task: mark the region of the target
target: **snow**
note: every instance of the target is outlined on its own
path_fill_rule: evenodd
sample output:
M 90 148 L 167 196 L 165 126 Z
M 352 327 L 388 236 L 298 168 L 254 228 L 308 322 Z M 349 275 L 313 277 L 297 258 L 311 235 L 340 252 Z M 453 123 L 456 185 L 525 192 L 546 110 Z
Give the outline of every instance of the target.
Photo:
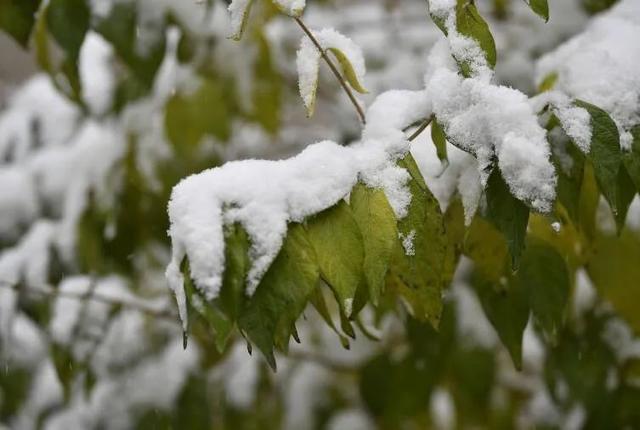
M 319 76 L 319 66 L 321 59 L 321 53 L 309 37 L 305 35 L 302 39 L 297 55 L 296 61 L 299 81 L 299 91 L 309 116 L 313 115 Z M 361 48 L 350 39 L 331 28 L 326 28 L 316 32 L 312 32 L 315 38 L 326 53 L 336 50 L 342 53 L 348 60 L 352 67 L 357 81 L 362 84 L 366 69 L 365 63 Z
M 245 23 L 251 7 L 253 0 L 234 0 L 228 5 L 228 10 L 230 14 L 231 20 L 230 24 L 231 28 L 231 37 L 235 39 L 239 39 L 242 35 L 244 28 Z
M 36 194 L 35 185 L 31 176 L 25 170 L 15 166 L 4 168 L 0 166 L 0 183 L 3 187 L 3 191 L 0 195 L 0 238 L 9 239 L 13 239 L 20 234 L 21 227 L 33 221 L 39 215 L 39 206 Z
M 293 16 L 300 16 L 305 8 L 306 0 L 272 0 L 275 5 L 282 11 L 288 15 Z
M 541 112 L 544 107 L 548 105 L 561 123 L 562 127 L 565 132 L 573 141 L 584 154 L 589 154 L 592 136 L 591 117 L 586 109 L 576 106 L 570 98 L 564 94 L 558 91 L 549 91 L 532 98 L 530 101 L 531 105 L 535 112 Z
M 414 256 L 415 254 L 414 241 L 416 233 L 416 230 L 411 230 L 408 234 L 404 235 L 401 233 L 398 234 L 400 239 L 406 255 L 410 256 Z
M 493 75 L 493 71 L 486 59 L 484 52 L 476 40 L 465 36 L 458 32 L 457 27 L 456 0 L 429 0 L 429 10 L 431 14 L 443 22 L 447 32 L 447 39 L 451 54 L 459 64 L 467 64 L 469 65 L 472 76 L 480 79 L 486 82 L 490 81 Z
M 186 305 L 180 266 L 185 255 L 189 258 L 191 275 L 197 287 L 210 299 L 217 297 L 221 286 L 224 263 L 224 226 L 240 222 L 252 239 L 250 254 L 252 265 L 247 278 L 247 293 L 250 297 L 281 247 L 289 222 L 301 222 L 307 217 L 332 206 L 347 196 L 359 178 L 368 186 L 383 188 L 397 217 L 404 218 L 411 196 L 406 186 L 409 174 L 395 162 L 407 152 L 409 144 L 400 128 L 410 124 L 414 117 L 403 117 L 409 110 L 391 104 L 386 106 L 391 120 L 388 126 L 363 130 L 364 140 L 346 148 L 327 140 L 308 146 L 302 153 L 289 159 L 276 161 L 260 160 L 236 161 L 186 178 L 175 187 L 169 205 L 170 233 L 173 248 L 171 261 L 166 272 L 170 287 L 176 295 L 184 325 L 186 318 Z M 423 101 L 424 93 L 416 92 L 405 99 L 393 98 L 396 103 L 415 103 L 415 96 Z M 376 115 L 383 115 L 383 107 L 374 103 L 372 108 Z M 390 96 L 382 94 L 382 100 L 389 100 Z
M 573 98 L 584 100 L 601 108 L 609 113 L 622 131 L 640 123 L 640 45 L 629 41 L 640 40 L 640 9 L 636 0 L 623 0 L 608 11 L 593 19 L 584 32 L 570 39 L 552 52 L 541 57 L 536 66 L 536 78 L 539 83 L 551 73 L 556 73 L 558 77 L 555 88 Z
M 550 150 L 545 131 L 538 123 L 537 117 L 524 94 L 511 88 L 493 85 L 478 78 L 463 79 L 458 73 L 446 67 L 439 67 L 434 70 L 430 69 L 426 76 L 427 92 L 432 97 L 433 111 L 452 143 L 475 156 L 478 160 L 481 183 L 485 186 L 495 159 L 513 195 L 529 204 L 537 211 L 548 212 L 554 202 L 556 179 L 555 170 L 550 160 Z M 436 49 L 430 60 L 431 64 L 442 64 L 440 57 L 443 53 Z
M 114 60 L 114 55 L 113 48 L 102 36 L 90 30 L 86 35 L 80 53 L 78 63 L 80 79 L 82 84 L 82 96 L 92 113 L 99 116 L 105 114 L 111 106 L 116 83 L 116 81 L 111 64 Z

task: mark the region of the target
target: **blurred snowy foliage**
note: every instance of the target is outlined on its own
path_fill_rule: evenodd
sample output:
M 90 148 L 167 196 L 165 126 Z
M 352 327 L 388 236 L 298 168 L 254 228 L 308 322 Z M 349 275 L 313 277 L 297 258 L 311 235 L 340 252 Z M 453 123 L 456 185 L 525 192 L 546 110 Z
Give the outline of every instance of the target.
M 0 0 L 0 27 L 34 55 L 41 71 L 10 92 L 0 111 L 0 428 L 32 429 L 273 428 L 301 429 L 436 428 L 597 428 L 640 425 L 640 272 L 640 202 L 635 191 L 597 194 L 607 183 L 584 158 L 603 132 L 618 131 L 632 188 L 640 185 L 640 132 L 640 8 L 635 0 L 584 0 L 549 0 L 549 22 L 529 10 L 541 0 L 477 0 L 477 8 L 491 30 L 497 54 L 495 64 L 449 22 L 446 10 L 457 1 L 432 0 L 431 13 L 445 21 L 449 44 L 430 16 L 425 0 L 233 0 Z M 253 291 L 285 241 L 288 220 L 300 221 L 342 201 L 358 180 L 385 191 L 391 213 L 401 219 L 409 212 L 408 171 L 395 164 L 409 150 L 405 135 L 433 113 L 438 119 L 412 142 L 410 151 L 448 231 L 456 264 L 449 269 L 437 320 L 417 316 L 415 297 L 381 295 L 375 306 L 335 300 L 329 288 L 318 288 L 294 330 L 301 343 L 279 345 L 275 374 L 248 340 L 220 322 L 190 317 L 188 347 L 182 350 L 187 298 L 181 299 L 183 258 L 187 253 L 196 287 L 205 294 L 189 296 L 189 311 L 202 310 L 219 293 L 225 256 L 223 223 L 242 222 L 253 240 Z M 484 189 L 495 182 L 498 169 L 513 200 L 552 215 L 531 214 L 524 226 L 537 242 L 527 242 L 518 276 L 501 266 L 514 250 L 484 217 L 496 201 Z M 325 48 L 336 45 L 341 68 L 368 114 L 363 131 L 352 105 L 291 16 L 302 14 Z M 555 262 L 533 258 L 550 243 L 570 271 L 556 285 L 538 285 L 542 271 L 557 274 Z M 220 184 L 214 204 L 192 217 L 193 201 L 208 199 L 209 182 Z M 405 254 L 420 252 L 415 229 L 399 230 Z M 173 187 L 184 177 L 184 204 L 173 199 L 171 229 L 166 209 Z M 173 256 L 173 288 L 182 307 L 178 310 L 164 274 Z M 602 131 L 591 121 L 598 113 L 592 103 L 612 117 Z M 189 176 L 232 160 L 267 159 L 238 163 L 197 176 Z M 308 181 L 302 186 L 288 181 L 293 177 Z M 305 116 L 315 103 L 314 118 Z

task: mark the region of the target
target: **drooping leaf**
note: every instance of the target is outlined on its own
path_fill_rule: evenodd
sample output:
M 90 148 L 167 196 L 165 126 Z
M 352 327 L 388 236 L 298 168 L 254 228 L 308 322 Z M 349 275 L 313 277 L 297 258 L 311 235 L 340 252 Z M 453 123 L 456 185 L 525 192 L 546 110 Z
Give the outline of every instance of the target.
M 35 15 L 40 5 L 41 0 L 2 0 L 0 3 L 0 29 L 8 34 L 21 45 L 26 48 L 28 44 L 35 21 Z
M 47 16 L 47 22 L 49 31 L 58 44 L 65 52 L 69 61 L 76 62 L 79 56 L 79 52 L 87 32 L 90 26 L 91 13 L 86 0 L 51 0 L 46 10 Z
M 448 161 L 446 136 L 444 131 L 442 127 L 437 120 L 434 118 L 431 123 L 431 138 L 436 148 L 436 152 L 438 157 L 440 161 L 446 164 Z
M 624 230 L 619 237 L 610 234 L 600 233 L 596 236 L 595 251 L 587 266 L 587 270 L 599 294 L 614 307 L 616 311 L 636 332 L 640 332 L 640 303 L 637 299 L 640 293 L 640 243 L 640 237 L 637 232 L 630 230 Z
M 488 180 L 486 191 L 487 209 L 487 217 L 506 238 L 512 261 L 512 268 L 517 269 L 521 255 L 525 245 L 526 230 L 529 217 L 529 208 L 522 202 L 512 195 L 507 185 L 498 169 L 494 169 Z
M 164 58 L 166 45 L 164 34 L 160 33 L 161 37 L 154 38 L 144 50 L 136 49 L 139 28 L 137 7 L 135 3 L 125 2 L 118 2 L 113 5 L 108 16 L 97 21 L 95 30 L 100 34 L 111 44 L 122 63 L 130 73 L 120 84 L 116 96 L 122 104 L 141 96 L 145 94 L 152 89 L 156 74 Z
M 539 240 L 530 240 L 522 258 L 522 263 L 517 274 L 517 280 L 527 292 L 534 320 L 540 325 L 547 339 L 555 342 L 562 325 L 570 291 L 570 283 L 568 270 L 564 259 L 551 245 Z
M 630 150 L 623 153 L 624 163 L 630 176 L 634 183 L 637 190 L 640 192 L 640 125 L 637 125 L 630 130 L 633 140 Z
M 337 59 L 342 71 L 344 77 L 353 89 L 360 93 L 365 94 L 369 92 L 364 86 L 354 69 L 354 67 L 351 61 L 345 53 L 340 49 L 336 47 L 328 47 L 327 51 L 331 52 L 335 57 Z
M 547 22 L 549 19 L 549 8 L 547 0 L 525 0 L 529 5 L 532 10 L 533 11 Z
M 235 40 L 240 40 L 246 28 L 247 22 L 253 2 L 253 0 L 232 0 L 228 8 L 231 16 L 231 34 L 229 37 Z
M 364 244 L 362 234 L 348 204 L 342 200 L 339 203 L 309 219 L 306 227 L 309 240 L 315 250 L 322 278 L 332 289 L 341 308 L 347 317 L 351 316 L 357 289 L 366 282 L 364 271 Z
M 575 101 L 576 106 L 586 109 L 591 117 L 592 139 L 589 157 L 593 165 L 596 179 L 600 190 L 609 204 L 616 218 L 620 212 L 625 212 L 626 191 L 624 187 L 626 182 L 625 173 L 620 173 L 623 163 L 620 145 L 620 137 L 616 124 L 605 111 L 593 105 L 583 101 Z
M 389 264 L 398 236 L 397 223 L 394 213 L 383 191 L 379 189 L 372 189 L 359 183 L 352 189 L 350 201 L 354 217 L 362 234 L 365 253 L 364 258 L 364 275 L 366 279 L 370 298 L 374 305 L 377 305 L 384 283 Z
M 187 94 L 176 93 L 169 99 L 165 108 L 165 130 L 170 141 L 177 152 L 181 154 L 190 154 L 205 137 L 214 137 L 223 141 L 228 139 L 231 132 L 229 114 L 223 98 L 221 85 L 217 80 L 202 78 L 199 86 L 193 93 Z
M 463 250 L 465 231 L 464 209 L 461 200 L 457 198 L 449 204 L 444 215 L 444 220 L 447 238 L 446 244 L 447 250 L 444 265 L 444 274 L 443 281 L 445 287 L 451 283 Z
M 474 269 L 484 278 L 495 283 L 499 282 L 505 272 L 505 265 L 509 256 L 509 252 L 505 237 L 497 230 L 495 226 L 483 218 L 476 216 L 470 225 L 464 241 L 463 253 L 474 262 Z
M 516 368 L 520 370 L 522 363 L 522 340 L 524 331 L 528 321 L 530 308 L 527 291 L 522 284 L 506 277 L 497 283 L 484 279 L 481 274 L 476 274 L 473 283 L 485 313 L 491 323 L 495 329 L 503 345 L 507 348 Z
M 225 227 L 225 266 L 223 276 L 223 282 L 221 287 L 219 300 L 221 309 L 231 321 L 235 321 L 244 302 L 247 275 L 251 264 L 249 257 L 250 242 L 248 234 L 240 224 Z
M 415 318 L 428 321 L 435 327 L 439 325 L 442 309 L 442 291 L 445 280 L 445 260 L 447 252 L 447 239 L 443 217 L 438 202 L 429 190 L 420 186 L 425 181 L 419 171 L 415 168 L 409 187 L 412 196 L 407 215 L 397 223 L 399 235 L 395 248 L 387 280 L 387 287 L 403 298 Z M 406 168 L 411 165 L 406 156 L 399 164 Z
M 472 1 L 464 0 L 457 0 L 456 11 L 456 20 L 458 32 L 465 36 L 469 37 L 475 40 L 483 51 L 488 64 L 491 68 L 495 67 L 497 57 L 495 43 L 489 27 L 478 11 L 475 5 Z
M 278 255 L 261 281 L 255 293 L 246 303 L 238 319 L 238 326 L 255 345 L 261 350 L 270 366 L 275 369 L 276 365 L 273 350 L 276 341 L 282 345 L 288 341 L 293 325 L 304 309 L 313 291 L 317 286 L 320 273 L 314 249 L 309 240 L 305 229 L 299 224 L 290 224 L 287 236 Z
M 320 315 L 326 324 L 334 331 L 339 338 L 343 348 L 348 349 L 350 345 L 348 340 L 336 326 L 324 296 L 322 289 L 316 288 L 312 293 L 310 298 L 310 302 L 316 310 Z

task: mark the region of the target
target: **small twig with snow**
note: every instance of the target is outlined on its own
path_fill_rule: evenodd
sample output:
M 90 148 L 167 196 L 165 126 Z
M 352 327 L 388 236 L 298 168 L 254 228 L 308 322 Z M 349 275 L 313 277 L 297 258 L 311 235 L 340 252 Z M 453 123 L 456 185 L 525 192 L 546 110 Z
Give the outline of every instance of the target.
M 324 60 L 338 80 L 341 86 L 344 90 L 355 108 L 360 119 L 363 124 L 366 124 L 366 117 L 364 112 L 353 92 L 336 66 L 313 34 L 300 18 L 294 16 L 294 19 L 316 47 Z

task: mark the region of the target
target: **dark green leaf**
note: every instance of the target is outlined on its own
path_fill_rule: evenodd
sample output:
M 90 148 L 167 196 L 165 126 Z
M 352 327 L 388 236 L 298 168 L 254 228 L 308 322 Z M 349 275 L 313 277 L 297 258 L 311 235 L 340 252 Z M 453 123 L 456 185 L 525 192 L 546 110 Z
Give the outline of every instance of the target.
M 623 153 L 624 163 L 630 176 L 634 183 L 637 190 L 640 191 L 640 125 L 639 125 L 632 128 L 630 132 L 633 138 L 631 150 Z
M 595 106 L 583 101 L 575 101 L 576 105 L 587 110 L 591 117 L 592 139 L 589 157 L 593 164 L 596 179 L 600 190 L 611 207 L 614 216 L 618 217 L 620 212 L 626 212 L 625 203 L 628 198 L 625 187 L 626 179 L 620 172 L 623 164 L 619 134 L 616 124 L 606 112 Z
M 0 28 L 12 37 L 21 45 L 26 48 L 28 44 L 35 21 L 35 15 L 42 0 L 0 0 Z
M 522 337 L 529 318 L 529 301 L 527 292 L 522 284 L 504 277 L 500 282 L 495 283 L 483 278 L 479 273 L 474 278 L 474 286 L 486 315 L 498 334 L 502 342 L 507 349 L 517 369 L 521 369 L 522 361 Z
M 383 191 L 378 189 L 372 189 L 359 183 L 352 189 L 350 201 L 354 217 L 362 234 L 365 252 L 364 259 L 364 273 L 367 283 L 370 299 L 376 306 L 384 285 L 385 279 L 392 253 L 398 237 L 397 224 L 394 213 Z
M 363 269 L 364 265 L 364 244 L 362 234 L 348 204 L 342 200 L 334 206 L 314 216 L 307 221 L 308 238 L 315 251 L 322 278 L 331 287 L 342 310 L 347 317 L 351 316 L 357 289 L 366 282 Z
M 68 60 L 74 63 L 76 62 L 86 34 L 89 29 L 91 14 L 86 0 L 51 0 L 46 10 L 47 16 L 47 23 L 49 31 L 58 44 L 66 53 Z
M 295 322 L 304 309 L 313 291 L 317 286 L 319 275 L 319 269 L 314 249 L 307 237 L 307 233 L 300 224 L 290 224 L 287 236 L 277 257 L 261 281 L 255 293 L 247 302 L 238 320 L 238 326 L 257 347 L 262 351 L 271 367 L 275 369 L 276 364 L 272 349 L 277 341 L 282 344 L 287 341 Z
M 486 191 L 487 207 L 487 214 L 488 218 L 504 236 L 506 240 L 512 260 L 512 266 L 515 270 L 519 264 L 520 257 L 524 248 L 526 232 L 529 216 L 529 208 L 522 202 L 513 196 L 498 169 L 494 169 L 488 180 Z
M 250 242 L 248 234 L 240 224 L 225 227 L 225 264 L 222 287 L 220 291 L 219 301 L 221 310 L 234 322 L 237 318 L 243 303 L 245 295 L 246 279 L 251 263 L 249 257 Z
M 521 283 L 528 294 L 533 317 L 543 330 L 545 336 L 553 342 L 555 342 L 562 325 L 570 291 L 570 283 L 568 270 L 564 259 L 552 246 L 541 241 L 529 241 L 523 256 L 521 266 L 517 274 L 517 281 Z

